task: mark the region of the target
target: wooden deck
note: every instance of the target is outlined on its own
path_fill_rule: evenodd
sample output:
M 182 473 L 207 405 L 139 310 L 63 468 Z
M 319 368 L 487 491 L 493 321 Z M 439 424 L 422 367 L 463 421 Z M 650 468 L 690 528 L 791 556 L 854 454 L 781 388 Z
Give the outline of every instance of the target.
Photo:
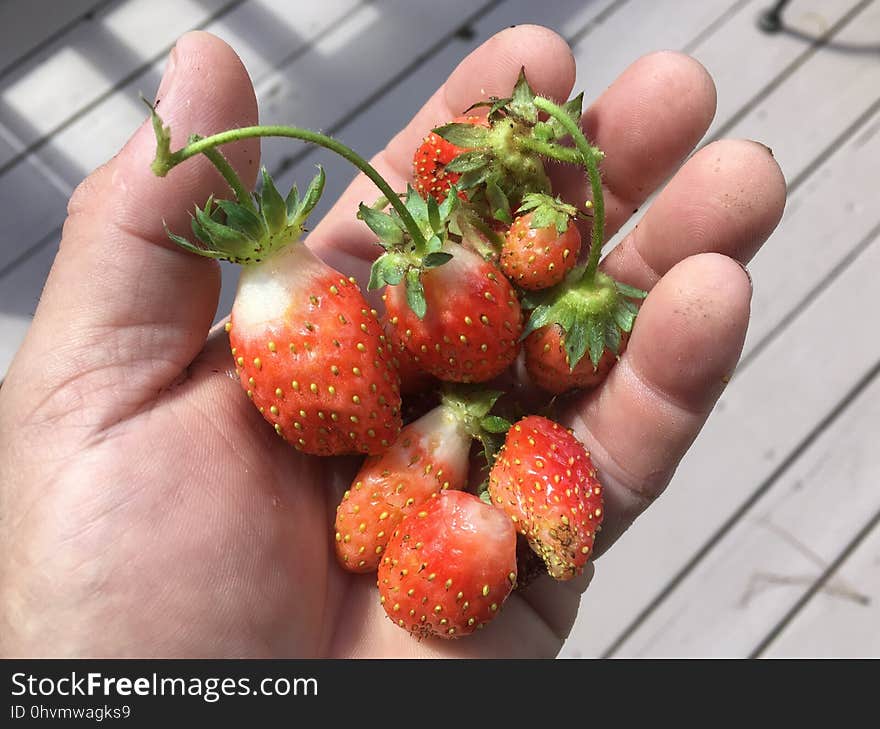
M 563 656 L 880 656 L 880 320 L 871 306 L 880 267 L 880 133 L 880 0 L 792 0 L 784 15 L 786 31 L 771 35 L 758 31 L 756 20 L 773 0 L 447 0 L 443 3 L 347 0 L 293 3 L 282 0 L 13 0 L 0 6 L 0 171 L 0 376 L 5 371 L 27 328 L 58 243 L 68 195 L 89 171 L 112 155 L 144 116 L 137 94 L 155 90 L 167 53 L 177 36 L 191 28 L 208 28 L 236 47 L 255 81 L 263 120 L 292 120 L 337 134 L 362 152 L 373 153 L 402 125 L 464 55 L 503 26 L 531 22 L 549 25 L 570 40 L 580 65 L 577 86 L 593 98 L 637 56 L 663 47 L 684 50 L 704 62 L 718 84 L 718 114 L 704 142 L 723 136 L 755 138 L 770 145 L 789 182 L 790 196 L 783 222 L 751 267 L 755 285 L 753 317 L 742 362 L 712 418 L 660 501 L 602 558 Z M 263 161 L 287 182 L 307 177 L 315 154 L 267 142 Z M 328 172 L 328 202 L 352 176 L 343 164 L 322 157 Z M 226 269 L 220 313 L 228 311 L 235 281 Z

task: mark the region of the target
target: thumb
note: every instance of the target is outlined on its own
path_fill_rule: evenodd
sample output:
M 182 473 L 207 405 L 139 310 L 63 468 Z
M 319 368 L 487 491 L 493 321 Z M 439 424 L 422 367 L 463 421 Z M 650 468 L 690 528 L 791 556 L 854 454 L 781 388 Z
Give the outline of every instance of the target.
M 228 186 L 205 158 L 194 159 L 173 170 L 166 178 L 156 178 L 149 167 L 155 152 L 155 140 L 149 119 L 139 128 L 118 155 L 87 178 L 72 195 L 61 243 L 26 340 L 11 366 L 4 389 L 13 397 L 26 397 L 31 408 L 50 408 L 36 419 L 53 422 L 89 408 L 88 425 L 100 428 L 134 413 L 177 377 L 202 348 L 217 306 L 220 282 L 218 264 L 180 250 L 166 239 L 163 219 L 174 232 L 189 234 L 189 212 L 213 193 L 229 197 Z M 243 64 L 228 45 L 205 32 L 183 35 L 171 53 L 156 102 L 173 133 L 173 149 L 183 145 L 191 132 L 206 135 L 229 127 L 256 124 L 257 112 L 253 88 Z M 257 139 L 228 146 L 224 153 L 249 186 L 255 179 L 259 150 Z

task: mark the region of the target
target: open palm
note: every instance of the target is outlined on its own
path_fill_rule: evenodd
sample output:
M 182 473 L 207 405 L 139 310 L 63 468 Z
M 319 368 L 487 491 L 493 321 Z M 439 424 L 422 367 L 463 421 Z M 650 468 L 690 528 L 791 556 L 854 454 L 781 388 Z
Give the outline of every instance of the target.
M 359 459 L 303 457 L 280 440 L 245 398 L 234 376 L 223 330 L 208 331 L 216 310 L 220 280 L 217 265 L 168 245 L 161 221 L 185 231 L 188 211 L 225 185 L 204 159 L 186 163 L 161 180 L 152 176 L 153 133 L 146 123 L 116 157 L 86 180 L 73 196 L 61 246 L 31 329 L 0 391 L 0 646 L 4 655 L 355 656 L 553 656 L 559 651 L 590 575 L 563 585 L 540 580 L 510 597 L 501 616 L 477 635 L 459 641 L 413 640 L 384 617 L 371 576 L 346 574 L 335 564 L 331 528 L 338 497 L 354 475 Z M 569 399 L 565 419 L 591 450 L 606 487 L 606 522 L 597 549 L 607 548 L 663 489 L 718 397 L 739 356 L 749 315 L 750 283 L 742 267 L 776 226 L 784 203 L 785 183 L 767 148 L 750 142 L 721 140 L 698 152 L 676 173 L 640 224 L 602 263 L 616 278 L 650 291 L 624 357 L 599 391 Z M 609 235 L 678 167 L 706 131 L 714 112 L 715 87 L 699 63 L 678 54 L 660 52 L 637 61 L 585 114 L 584 130 L 608 155 L 603 167 Z M 547 29 L 525 26 L 503 31 L 471 54 L 373 163 L 395 188 L 405 187 L 413 151 L 424 134 L 482 97 L 508 94 L 522 65 L 537 93 L 567 99 L 574 80 L 574 62 L 563 40 Z M 160 110 L 180 146 L 191 131 L 203 134 L 256 123 L 256 105 L 250 80 L 231 48 L 212 36 L 196 32 L 179 40 L 159 93 Z M 358 202 L 377 197 L 371 183 L 359 176 L 308 240 L 332 266 L 363 279 L 376 248 L 368 229 L 354 217 Z M 260 152 L 250 140 L 224 150 L 245 181 L 254 181 Z M 557 183 L 582 196 L 586 185 L 577 171 L 564 171 Z

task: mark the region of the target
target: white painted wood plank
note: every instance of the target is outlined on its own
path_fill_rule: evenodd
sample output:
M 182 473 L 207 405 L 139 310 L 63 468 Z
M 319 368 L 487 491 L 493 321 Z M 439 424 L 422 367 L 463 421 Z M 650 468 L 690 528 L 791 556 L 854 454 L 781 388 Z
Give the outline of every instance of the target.
M 767 635 L 825 571 L 880 506 L 880 458 L 875 441 L 880 428 L 880 377 L 875 380 L 783 474 L 711 551 L 620 650 L 628 656 L 750 656 Z M 876 274 L 866 267 L 880 262 L 880 240 L 856 263 L 847 283 L 868 286 Z M 830 581 L 825 589 L 829 602 L 852 602 L 866 585 L 843 578 Z M 834 303 L 853 307 L 868 300 L 867 287 L 862 295 L 848 292 Z M 824 628 L 827 635 L 847 635 L 850 627 L 828 622 Z
M 833 406 L 834 399 L 803 398 L 792 405 L 778 399 L 783 394 L 796 399 L 802 388 L 815 388 L 809 372 L 802 372 L 797 360 L 788 368 L 791 384 L 765 398 L 762 389 L 748 395 L 739 380 L 755 370 L 753 377 L 770 379 L 766 369 L 775 365 L 764 358 L 735 376 L 733 384 L 677 474 L 668 492 L 602 561 L 586 599 L 587 606 L 571 635 L 570 652 L 586 655 L 602 654 L 763 478 L 779 464 L 798 440 L 782 426 L 798 412 L 795 431 L 803 433 Z M 875 101 L 880 83 L 880 67 L 846 53 L 850 66 L 836 53 L 817 53 L 738 124 L 733 134 L 768 141 L 778 155 L 786 159 L 782 169 L 791 177 L 806 169 L 815 155 Z M 787 236 L 787 226 L 781 225 L 753 266 L 760 298 L 753 315 L 754 331 L 766 333 L 786 317 L 792 304 L 808 293 L 829 269 L 811 262 L 829 247 L 832 261 L 842 259 L 858 240 L 824 225 L 807 208 L 794 215 L 801 238 Z M 860 192 L 857 178 L 851 182 L 849 201 L 832 189 L 822 205 L 822 214 L 840 222 L 848 204 L 865 207 L 868 220 L 855 216 L 862 231 L 870 228 L 875 207 L 870 204 L 869 186 Z M 864 26 L 878 24 L 876 3 L 851 22 L 838 37 L 841 42 L 853 42 L 866 36 Z M 749 409 L 777 423 L 767 432 L 759 425 L 756 434 L 766 433 L 766 442 L 757 445 L 749 431 L 736 418 Z M 811 108 L 818 103 L 820 88 L 823 102 L 842 107 L 838 118 L 818 131 L 811 119 Z M 749 470 L 739 482 L 726 488 L 720 474 L 741 474 L 743 470 L 728 463 L 732 450 L 750 455 Z M 839 396 L 859 370 L 845 361 L 835 363 L 837 369 L 832 377 Z M 701 514 L 699 521 L 673 517 L 675 508 Z M 732 45 L 729 63 L 738 64 L 743 54 L 733 51 L 741 46 Z M 810 238 L 812 226 L 825 233 L 831 240 Z M 785 291 L 784 301 L 774 297 L 775 285 Z M 727 463 L 714 472 L 713 462 Z M 624 584 L 612 575 L 627 575 Z M 837 173 L 842 179 L 847 174 L 845 166 Z M 780 116 L 788 120 L 788 126 L 777 120 Z M 669 524 L 676 525 L 671 535 Z
M 573 45 L 572 49 L 577 62 L 576 89 L 585 91 L 585 102 L 594 99 L 615 80 L 620 73 L 641 55 L 658 50 L 681 49 L 734 5 L 735 0 L 704 0 L 687 3 L 687 10 L 683 12 L 683 4 L 675 2 L 657 2 L 653 0 L 630 0 L 604 21 L 596 30 Z
M 0 73 L 51 36 L 83 16 L 99 4 L 101 0 L 66 0 L 62 2 L 55 0 L 4 0 L 0 5 L 0 28 L 4 29 L 3 42 L 0 46 Z
M 170 46 L 179 34 L 202 23 L 228 0 L 129 0 L 95 14 L 92 20 L 79 24 L 0 81 L 0 121 L 7 139 L 14 139 L 13 148 L 16 153 L 52 131 L 65 121 L 86 108 L 126 76 Z M 10 161 L 8 154 L 0 157 L 0 166 Z
M 762 655 L 770 658 L 793 657 L 851 658 L 880 657 L 880 527 L 875 527 L 858 547 L 835 572 L 825 587 L 815 594 Z M 878 431 L 878 422 L 873 422 L 874 433 Z M 874 489 L 879 474 L 875 474 Z

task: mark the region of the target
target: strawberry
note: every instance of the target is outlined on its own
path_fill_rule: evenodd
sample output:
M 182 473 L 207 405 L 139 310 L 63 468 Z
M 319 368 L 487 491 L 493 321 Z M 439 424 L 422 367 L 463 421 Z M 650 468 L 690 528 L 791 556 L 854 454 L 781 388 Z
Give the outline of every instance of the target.
M 393 335 L 411 355 L 419 368 L 444 381 L 455 382 L 483 382 L 501 373 L 512 363 L 518 352 L 518 338 L 522 329 L 521 309 L 513 287 L 494 265 L 467 247 L 456 243 L 449 237 L 449 226 L 460 204 L 453 187 L 440 205 L 432 196 L 425 199 L 409 187 L 404 205 L 409 221 L 403 221 L 396 210 L 388 213 L 361 204 L 360 216 L 376 235 L 386 252 L 377 258 L 372 267 L 369 288 L 373 290 L 385 285 L 384 298 L 388 320 L 395 331 Z
M 581 245 L 581 235 L 572 219 L 576 214 L 576 208 L 542 194 L 531 194 L 526 197 L 505 237 L 499 264 L 502 271 L 510 280 L 522 288 L 532 290 L 547 288 L 559 283 L 576 264 Z
M 375 570 L 394 529 L 405 516 L 423 508 L 424 503 L 436 497 L 446 489 L 462 489 L 467 486 L 471 440 L 476 437 L 484 441 L 497 431 L 499 422 L 508 427 L 508 423 L 487 415 L 500 393 L 494 392 L 479 392 L 468 395 L 446 392 L 440 405 L 417 420 L 404 427 L 395 443 L 383 454 L 366 460 L 337 508 L 335 531 L 336 552 L 342 566 L 351 571 L 360 572 Z
M 555 118 L 546 119 L 536 104 L 537 98 L 527 80 L 523 68 L 510 98 L 493 97 L 472 107 L 488 106 L 486 121 L 479 125 L 455 121 L 434 129 L 433 134 L 450 145 L 443 153 L 455 150 L 459 153 L 445 162 L 444 171 L 447 179 L 454 174 L 457 188 L 467 193 L 466 201 L 479 211 L 484 219 L 502 221 L 508 225 L 512 222 L 511 209 L 515 208 L 531 193 L 547 193 L 552 189 L 542 160 L 550 158 L 569 163 L 581 163 L 578 151 L 555 143 L 566 135 L 566 130 Z M 582 104 L 582 93 L 565 104 L 559 111 L 569 119 L 579 122 Z
M 376 311 L 371 309 L 355 282 L 322 262 L 305 246 L 296 242 L 302 234 L 304 221 L 319 199 L 325 180 L 321 169 L 301 201 L 295 186 L 286 199 L 282 198 L 265 169 L 261 194 L 235 202 L 209 199 L 204 209 L 196 209 L 192 227 L 199 244 L 169 233 L 178 245 L 199 255 L 241 263 L 243 268 L 227 329 L 237 374 L 249 398 L 281 437 L 306 454 L 329 455 L 360 452 L 374 454 L 384 451 L 395 439 L 401 427 L 399 381 L 384 342 Z
M 590 557 L 595 537 L 603 519 L 602 489 L 589 454 L 571 432 L 542 416 L 529 416 L 513 424 L 490 472 L 488 489 L 493 503 L 511 518 L 517 530 L 527 538 L 532 549 L 543 558 L 550 575 L 558 580 L 567 580 L 579 574 Z
M 402 394 L 407 395 L 421 393 L 430 388 L 433 382 L 436 382 L 433 377 L 422 369 L 417 361 L 413 356 L 403 345 L 395 328 L 386 313 L 381 319 L 386 345 L 386 351 L 390 354 L 392 362 L 397 370 L 400 381 L 400 390 Z
M 522 330 L 521 310 L 512 286 L 494 265 L 462 246 L 448 244 L 442 249 L 452 257 L 443 265 L 427 270 L 421 277 L 427 311 L 421 319 L 409 306 L 406 285 L 400 284 L 386 288 L 385 303 L 391 322 L 404 346 L 423 369 L 444 381 L 459 382 L 484 382 L 498 375 L 510 366 L 519 351 L 518 339 Z
M 402 520 L 392 536 L 378 570 L 378 585 L 382 604 L 391 621 L 418 637 L 434 636 L 454 638 L 472 633 L 495 617 L 516 583 L 516 533 L 512 523 L 504 513 L 471 494 L 459 491 L 444 491 L 436 498 Z
M 574 388 L 594 387 L 603 380 L 625 347 L 639 308 L 632 300 L 646 297 L 646 292 L 618 282 L 601 272 L 578 266 L 557 286 L 531 294 L 523 299 L 523 305 L 533 309 L 524 330 L 525 366 L 535 384 L 553 393 L 561 393 Z
M 468 150 L 453 144 L 431 131 L 424 139 L 414 154 L 413 165 L 415 188 L 424 197 L 431 195 L 439 202 L 447 196 L 451 185 L 457 183 L 460 175 L 454 172 L 445 170 L 448 162 Z M 475 126 L 487 126 L 487 121 L 483 117 L 462 115 L 455 118 L 452 123 Z
M 606 347 L 595 368 L 590 358 L 583 358 L 572 369 L 565 345 L 565 338 L 561 328 L 557 323 L 532 332 L 525 340 L 523 344 L 526 368 L 533 383 L 544 390 L 556 394 L 560 394 L 574 388 L 585 389 L 594 387 L 602 382 L 619 358 L 617 354 Z M 617 352 L 622 352 L 625 348 L 629 334 L 621 333 Z

